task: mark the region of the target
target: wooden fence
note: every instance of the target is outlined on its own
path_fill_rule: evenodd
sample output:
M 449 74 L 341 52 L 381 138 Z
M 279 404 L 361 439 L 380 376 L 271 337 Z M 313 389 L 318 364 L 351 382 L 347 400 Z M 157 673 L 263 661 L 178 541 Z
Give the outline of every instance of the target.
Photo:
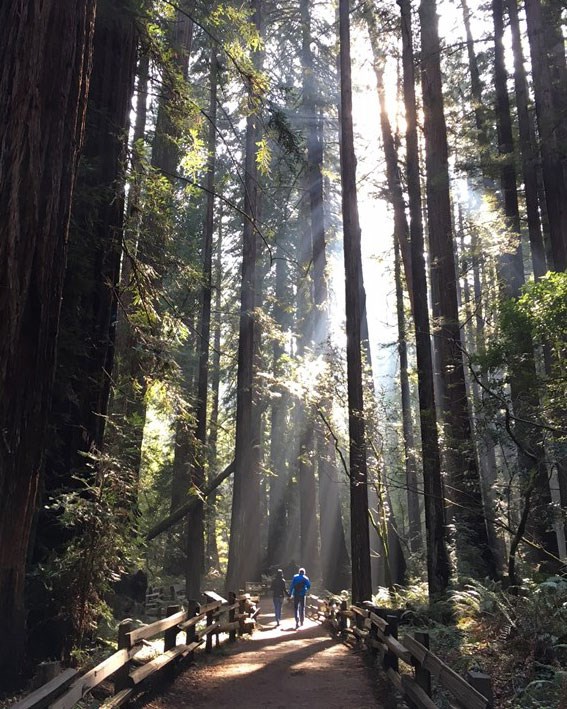
M 418 709 L 434 709 L 438 706 L 432 700 L 432 678 L 453 696 L 451 706 L 460 709 L 493 709 L 493 701 L 491 685 L 489 676 L 478 672 L 469 672 L 466 680 L 453 670 L 429 650 L 429 637 L 427 633 L 417 633 L 413 635 L 405 635 L 398 639 L 398 616 L 393 613 L 366 603 L 361 606 L 352 605 L 348 608 L 346 601 L 310 597 L 307 608 L 308 615 L 314 619 L 325 620 L 340 634 L 364 643 L 373 654 L 377 656 L 388 678 L 403 695 L 409 706 Z M 403 664 L 400 672 L 400 660 Z
M 214 637 L 218 647 L 221 634 L 227 634 L 229 640 L 235 641 L 236 635 L 251 631 L 255 624 L 255 618 L 259 611 L 258 598 L 247 593 L 235 594 L 230 592 L 228 601 L 213 592 L 205 592 L 206 605 L 190 604 L 188 610 L 184 610 L 178 605 L 171 605 L 168 609 L 167 616 L 150 624 L 136 627 L 131 619 L 123 620 L 118 627 L 118 651 L 81 676 L 77 670 L 68 669 L 14 705 L 11 709 L 71 709 L 103 682 L 112 681 L 112 695 L 100 705 L 106 709 L 121 706 L 146 687 L 148 679 L 175 661 L 192 656 L 196 649 L 204 642 L 207 652 L 212 649 Z M 141 651 L 148 646 L 148 640 L 163 636 L 163 652 L 144 662 Z M 177 644 L 179 633 L 185 633 L 185 642 Z

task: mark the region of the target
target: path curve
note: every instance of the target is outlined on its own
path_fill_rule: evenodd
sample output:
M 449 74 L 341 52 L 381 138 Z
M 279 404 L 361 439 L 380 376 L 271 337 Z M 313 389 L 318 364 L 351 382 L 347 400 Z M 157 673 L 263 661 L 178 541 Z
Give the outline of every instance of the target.
M 159 695 L 140 705 L 147 709 L 179 709 L 186 707 L 201 709 L 213 707 L 217 709 L 258 708 L 281 709 L 344 709 L 352 707 L 359 709 L 384 709 L 377 696 L 377 686 L 362 655 L 332 637 L 324 626 L 306 619 L 304 626 L 295 632 L 291 605 L 285 604 L 284 615 L 280 628 L 275 627 L 272 615 L 265 613 L 271 606 L 270 599 L 262 599 L 263 614 L 259 618 L 259 629 L 248 639 L 225 645 L 208 656 L 200 655 L 199 660 L 180 674 L 171 685 L 163 687 Z

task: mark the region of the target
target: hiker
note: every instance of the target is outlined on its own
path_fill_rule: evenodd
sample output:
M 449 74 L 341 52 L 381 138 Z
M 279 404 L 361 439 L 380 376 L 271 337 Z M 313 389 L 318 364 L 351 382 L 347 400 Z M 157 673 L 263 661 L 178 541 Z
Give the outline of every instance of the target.
M 283 601 L 287 594 L 286 589 L 286 582 L 283 576 L 283 569 L 278 569 L 272 582 L 271 587 L 273 598 L 274 610 L 276 622 L 276 626 L 279 626 L 281 618 Z
M 303 626 L 305 607 L 305 600 L 307 593 L 311 586 L 311 583 L 309 579 L 305 574 L 305 568 L 299 568 L 298 574 L 295 574 L 291 582 L 288 596 L 294 598 L 294 608 L 296 625 L 295 628 L 297 630 L 299 626 Z

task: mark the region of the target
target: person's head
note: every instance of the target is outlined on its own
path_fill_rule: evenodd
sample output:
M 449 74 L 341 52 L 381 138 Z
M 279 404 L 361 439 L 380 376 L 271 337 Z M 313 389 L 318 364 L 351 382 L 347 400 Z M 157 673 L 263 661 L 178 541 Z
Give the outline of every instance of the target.
M 299 573 L 300 575 L 304 575 L 305 573 L 305 569 L 301 567 L 300 569 L 299 567 Z
M 278 578 L 283 578 L 283 571 L 282 569 L 278 569 L 276 573 L 276 574 Z

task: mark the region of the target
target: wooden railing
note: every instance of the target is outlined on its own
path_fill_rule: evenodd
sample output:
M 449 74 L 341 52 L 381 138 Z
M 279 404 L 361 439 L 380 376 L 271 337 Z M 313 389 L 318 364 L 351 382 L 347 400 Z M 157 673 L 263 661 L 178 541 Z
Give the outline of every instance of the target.
M 250 631 L 255 626 L 255 618 L 259 610 L 258 599 L 247 593 L 235 594 L 230 592 L 228 601 L 212 591 L 203 594 L 207 600 L 206 605 L 190 604 L 188 610 L 181 609 L 180 605 L 172 605 L 168 608 L 167 617 L 147 625 L 136 627 L 131 619 L 122 620 L 118 628 L 118 650 L 95 667 L 84 674 L 72 669 L 65 670 L 55 678 L 12 706 L 12 709 L 71 709 L 94 689 L 110 678 L 113 683 L 113 694 L 99 706 L 107 708 L 120 706 L 144 689 L 146 680 L 173 662 L 183 658 L 192 657 L 196 649 L 204 642 L 207 652 L 212 649 L 214 637 L 218 647 L 221 634 L 227 634 L 229 640 L 234 641 L 237 635 Z M 163 653 L 144 662 L 139 652 L 147 645 L 149 640 L 163 635 Z M 185 633 L 185 642 L 177 644 L 179 633 Z
M 469 672 L 466 680 L 453 670 L 429 650 L 429 637 L 427 633 L 416 633 L 398 638 L 398 616 L 365 602 L 364 607 L 353 605 L 347 606 L 347 602 L 336 599 L 319 599 L 312 596 L 307 603 L 308 614 L 314 619 L 327 621 L 335 631 L 345 637 L 351 637 L 357 642 L 363 642 L 373 654 L 377 655 L 388 678 L 403 695 L 410 706 L 419 709 L 436 709 L 432 697 L 432 678 L 453 696 L 451 706 L 463 709 L 493 709 L 492 689 L 489 676 L 478 672 Z M 400 672 L 400 660 L 403 664 Z

